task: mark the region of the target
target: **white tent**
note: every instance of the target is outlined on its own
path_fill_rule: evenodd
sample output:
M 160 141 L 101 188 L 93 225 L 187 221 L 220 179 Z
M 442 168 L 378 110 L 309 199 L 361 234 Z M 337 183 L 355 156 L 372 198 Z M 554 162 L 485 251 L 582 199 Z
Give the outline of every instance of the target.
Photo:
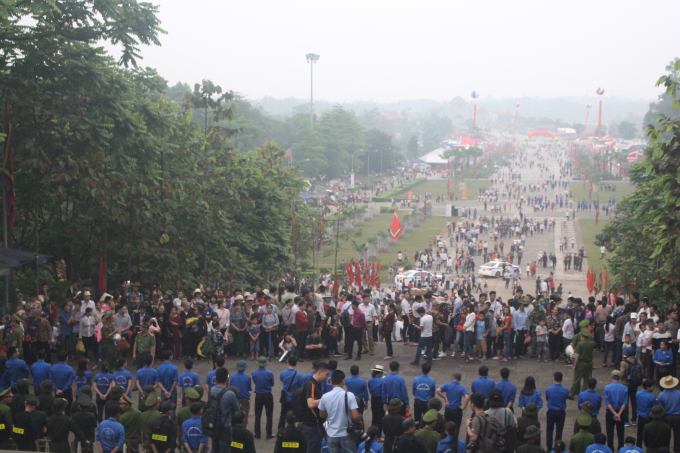
M 434 164 L 448 164 L 448 159 L 441 158 L 446 150 L 443 148 L 438 148 L 430 152 L 419 158 L 423 162 L 431 165 Z

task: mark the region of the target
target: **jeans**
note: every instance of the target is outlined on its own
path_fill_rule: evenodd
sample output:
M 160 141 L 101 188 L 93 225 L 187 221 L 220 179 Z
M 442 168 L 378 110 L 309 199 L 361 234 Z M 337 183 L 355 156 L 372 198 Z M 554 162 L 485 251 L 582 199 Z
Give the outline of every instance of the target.
M 562 434 L 566 416 L 566 410 L 555 410 L 549 409 L 547 412 L 547 418 L 546 441 L 547 450 L 550 451 L 553 445 L 553 432 L 555 429 L 556 424 L 556 429 L 554 441 L 561 440 L 562 438 Z
M 327 441 L 329 453 L 357 453 L 357 445 L 353 437 L 348 435 L 343 437 L 328 437 Z
M 393 332 L 389 330 L 389 332 L 385 331 L 384 334 L 385 344 L 386 346 L 387 356 L 391 357 L 393 356 L 392 337 Z
M 456 336 L 454 349 L 454 353 L 457 352 L 462 352 L 463 350 L 464 338 L 464 331 L 460 330 L 456 330 Z
M 510 359 L 512 355 L 512 332 L 503 332 L 505 347 L 505 352 L 503 356 L 506 359 Z
M 603 364 L 605 365 L 607 364 L 607 360 L 610 350 L 612 353 L 612 365 L 615 365 L 616 353 L 614 350 L 616 343 L 614 342 L 606 342 L 605 340 L 604 345 L 604 349 Z
M 432 364 L 432 348 L 433 342 L 432 337 L 422 337 L 419 339 L 418 346 L 416 352 L 415 363 L 418 364 L 423 350 L 425 349 L 428 363 Z
M 231 449 L 232 439 L 232 427 L 230 426 L 228 427 L 224 427 L 216 432 L 216 435 L 212 437 L 212 449 L 211 453 L 230 453 Z
M 537 352 L 538 360 L 547 360 L 547 342 L 537 342 Z
M 475 342 L 474 335 L 474 331 L 465 331 L 465 352 L 469 359 L 470 358 L 474 358 L 474 348 Z
M 322 440 L 324 436 L 324 432 L 323 427 L 319 426 L 311 426 L 304 424 L 302 430 L 307 440 L 307 453 L 321 453 L 321 448 Z

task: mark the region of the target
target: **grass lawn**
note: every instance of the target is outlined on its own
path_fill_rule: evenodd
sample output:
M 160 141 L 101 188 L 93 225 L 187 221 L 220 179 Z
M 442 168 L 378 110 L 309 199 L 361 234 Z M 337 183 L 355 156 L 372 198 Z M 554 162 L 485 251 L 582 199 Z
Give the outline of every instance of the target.
M 416 251 L 423 250 L 436 234 L 445 234 L 447 221 L 457 221 L 457 217 L 451 218 L 436 216 L 421 222 L 419 226 L 415 227 L 412 232 L 404 232 L 395 243 L 391 243 L 388 252 L 381 252 L 379 256 L 382 265 L 381 282 L 387 282 L 389 265 L 397 261 L 397 251 L 409 251 L 410 263 L 413 263 L 413 257 Z M 340 239 L 338 254 L 338 264 L 344 259 L 346 263 L 357 256 L 353 241 L 359 244 L 367 242 L 368 238 L 376 236 L 379 231 L 388 231 L 392 220 L 393 213 L 376 215 L 371 221 L 366 221 L 363 226 L 355 227 L 354 235 L 345 240 Z M 322 248 L 318 267 L 332 269 L 335 257 L 335 242 L 331 244 L 325 244 Z
M 619 201 L 634 191 L 635 186 L 628 182 L 619 182 L 597 183 L 593 182 L 593 189 L 592 200 L 596 201 L 599 195 L 600 202 L 606 202 L 611 197 L 615 197 Z M 584 190 L 583 180 L 578 182 L 575 181 L 570 183 L 570 189 L 572 192 L 574 197 L 574 201 L 578 201 L 589 200 L 590 181 L 586 181 Z M 617 187 L 615 192 L 605 190 L 600 192 L 600 185 L 613 185 Z
M 430 179 L 412 188 L 401 191 L 395 195 L 395 198 L 406 198 L 408 190 L 412 190 L 415 198 L 415 196 L 427 192 L 432 193 L 433 197 L 435 197 L 447 194 L 447 179 Z M 490 180 L 478 179 L 466 179 L 465 183 L 468 191 L 468 199 L 475 199 L 478 197 L 480 188 L 487 188 L 490 184 Z M 461 181 L 459 177 L 455 177 L 451 182 L 451 191 L 455 197 L 461 198 L 461 192 L 459 188 L 459 184 Z
M 598 276 L 599 274 L 599 270 L 607 267 L 606 254 L 604 259 L 600 259 L 601 255 L 599 247 L 595 243 L 595 238 L 609 221 L 601 219 L 596 226 L 594 219 L 580 219 L 578 220 L 582 238 L 586 249 L 586 253 L 589 266 L 593 268 Z

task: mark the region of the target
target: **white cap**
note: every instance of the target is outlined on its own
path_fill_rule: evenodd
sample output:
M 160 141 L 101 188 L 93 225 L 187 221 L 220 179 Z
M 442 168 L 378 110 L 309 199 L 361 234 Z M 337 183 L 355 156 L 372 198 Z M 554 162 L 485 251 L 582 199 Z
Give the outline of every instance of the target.
M 637 313 L 631 313 L 631 319 L 638 319 L 638 317 Z

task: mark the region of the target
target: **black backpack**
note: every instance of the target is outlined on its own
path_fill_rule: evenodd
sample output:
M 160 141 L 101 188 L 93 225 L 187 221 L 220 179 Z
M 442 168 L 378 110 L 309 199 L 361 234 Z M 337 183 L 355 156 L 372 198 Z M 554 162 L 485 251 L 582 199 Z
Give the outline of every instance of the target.
M 625 361 L 629 366 L 629 374 L 627 379 L 630 386 L 638 386 L 642 385 L 643 381 L 643 375 L 641 367 L 636 358 L 632 364 L 626 360 Z
M 492 417 L 485 413 L 481 413 L 476 416 L 480 418 L 480 422 L 481 427 L 477 442 L 479 448 L 478 452 L 489 453 L 503 453 L 505 450 L 505 429 L 498 419 Z
M 295 418 L 296 422 L 303 422 L 308 410 L 310 410 L 307 403 L 306 393 L 306 389 L 312 378 L 304 385 L 304 386 L 295 390 L 291 395 L 291 409 Z M 311 383 L 311 385 L 315 385 L 315 383 Z
M 340 323 L 343 327 L 347 327 L 350 325 L 351 321 L 351 319 L 349 315 L 348 310 L 344 310 L 346 311 L 343 311 L 340 317 Z
M 201 417 L 201 425 L 206 436 L 212 437 L 220 425 L 219 412 L 219 404 L 222 398 L 228 390 L 225 386 L 216 397 L 210 396 L 206 405 L 203 410 L 203 413 Z

